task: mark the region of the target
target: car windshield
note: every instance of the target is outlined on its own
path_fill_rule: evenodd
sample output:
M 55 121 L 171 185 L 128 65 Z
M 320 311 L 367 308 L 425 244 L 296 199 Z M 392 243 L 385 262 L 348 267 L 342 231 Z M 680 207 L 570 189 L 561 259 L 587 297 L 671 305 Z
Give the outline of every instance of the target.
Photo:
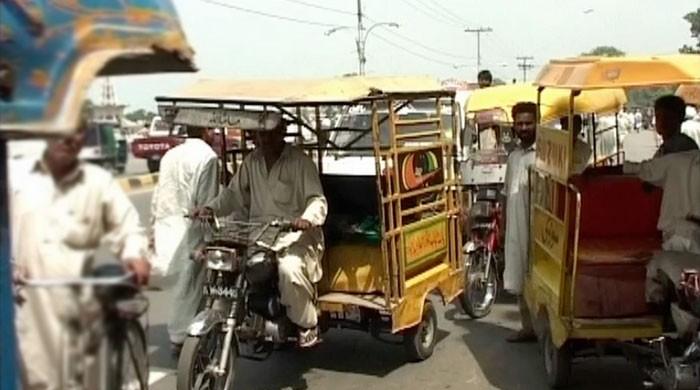
M 364 149 L 368 150 L 358 150 L 344 151 L 345 154 L 362 155 L 371 155 L 373 146 L 371 130 L 372 126 L 370 113 L 364 113 L 360 114 L 352 114 L 344 117 L 341 121 L 338 127 L 344 129 L 353 129 L 351 130 L 341 130 L 335 131 L 332 139 L 339 148 Z M 378 120 L 383 121 L 380 125 L 380 142 L 383 147 L 389 145 L 389 122 L 385 119 L 387 115 L 383 113 Z M 433 113 L 423 112 L 413 112 L 405 114 L 400 114 L 399 119 L 403 120 L 422 119 L 426 118 Z M 434 124 L 419 124 L 403 127 L 409 132 L 416 132 L 427 131 L 435 128 Z M 442 114 L 443 125 L 450 130 L 452 123 L 452 116 L 448 114 Z M 365 130 L 364 133 L 359 130 Z

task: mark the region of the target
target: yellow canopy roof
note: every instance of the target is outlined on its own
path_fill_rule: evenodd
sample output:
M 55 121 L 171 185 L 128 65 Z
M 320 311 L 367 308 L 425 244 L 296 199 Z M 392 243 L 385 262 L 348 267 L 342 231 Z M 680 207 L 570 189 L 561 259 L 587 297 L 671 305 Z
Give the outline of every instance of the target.
M 676 92 L 676 96 L 677 95 L 683 98 L 687 104 L 700 106 L 700 83 L 697 84 L 693 84 L 681 85 Z
M 499 109 L 505 112 L 507 120 L 511 120 L 510 115 L 511 108 L 519 102 L 537 102 L 537 86 L 528 84 L 511 84 L 475 90 L 470 96 L 466 108 L 466 112 L 478 112 Z M 620 109 L 627 101 L 624 90 L 616 88 L 590 91 L 585 91 L 576 97 L 574 111 L 578 113 L 595 113 L 600 114 L 614 112 Z M 568 114 L 570 92 L 562 89 L 546 89 L 542 92 L 540 112 L 543 122 L 548 122 Z
M 638 87 L 659 85 L 700 83 L 700 55 L 690 54 L 674 55 L 646 57 L 584 57 L 552 61 L 542 69 L 535 82 L 538 86 L 584 90 L 589 89 Z
M 427 76 L 409 77 L 365 77 L 353 76 L 323 79 L 277 80 L 201 80 L 170 96 L 157 98 L 157 100 L 196 100 L 231 102 L 249 102 L 289 104 L 302 103 L 336 103 L 357 101 L 377 94 L 439 92 L 449 95 L 453 93 L 444 89 L 436 79 Z

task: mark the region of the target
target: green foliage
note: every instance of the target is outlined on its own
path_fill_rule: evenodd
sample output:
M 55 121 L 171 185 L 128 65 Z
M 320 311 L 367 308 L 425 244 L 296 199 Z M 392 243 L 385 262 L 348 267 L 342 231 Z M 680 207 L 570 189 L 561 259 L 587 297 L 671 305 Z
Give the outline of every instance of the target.
M 646 87 L 627 90 L 628 104 L 631 107 L 651 107 L 657 98 L 666 95 L 673 94 L 677 88 L 677 86 L 665 86 L 661 87 Z
M 695 45 L 684 45 L 680 50 L 681 53 L 696 53 L 700 54 L 700 7 L 696 11 L 688 13 L 684 18 L 690 25 L 691 36 L 696 39 Z
M 150 123 L 150 122 L 156 115 L 155 113 L 142 109 L 138 109 L 127 114 L 124 116 L 128 119 L 135 122 L 138 121 L 142 121 L 145 123 Z
M 624 56 L 626 53 L 612 46 L 598 46 L 590 51 L 580 54 L 583 56 L 594 56 L 613 57 Z

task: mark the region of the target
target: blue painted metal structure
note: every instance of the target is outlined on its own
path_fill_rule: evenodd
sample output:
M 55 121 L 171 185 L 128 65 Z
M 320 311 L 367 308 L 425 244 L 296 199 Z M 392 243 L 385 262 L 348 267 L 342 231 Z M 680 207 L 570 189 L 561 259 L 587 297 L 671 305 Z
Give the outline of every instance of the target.
M 75 129 L 87 90 L 95 76 L 172 72 L 194 71 L 193 52 L 187 42 L 171 0 L 0 0 L 0 390 L 17 389 L 17 365 L 10 263 L 10 239 L 7 149 L 7 140 L 11 138 L 44 137 L 68 134 Z

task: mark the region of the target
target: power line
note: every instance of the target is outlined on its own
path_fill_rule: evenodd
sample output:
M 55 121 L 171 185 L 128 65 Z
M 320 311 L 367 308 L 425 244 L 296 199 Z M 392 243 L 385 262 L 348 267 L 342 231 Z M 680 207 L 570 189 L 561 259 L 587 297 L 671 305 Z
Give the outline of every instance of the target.
M 427 61 L 442 65 L 453 67 L 456 64 L 448 62 L 435 59 L 421 54 L 411 50 L 401 45 L 391 41 L 385 38 L 380 35 L 375 34 L 376 38 L 394 47 L 399 49 L 412 55 L 423 59 Z
M 308 7 L 326 11 L 331 12 L 342 14 L 355 16 L 356 14 L 355 13 L 351 11 L 347 11 L 339 9 L 320 5 L 299 0 L 283 0 L 285 1 L 301 5 Z
M 457 55 L 453 53 L 433 48 L 416 40 L 411 38 L 396 31 L 386 29 L 386 31 L 391 34 L 401 39 L 414 44 L 420 47 L 425 50 L 451 58 L 466 60 L 474 60 L 474 58 L 460 55 Z M 365 15 L 365 19 L 366 19 L 372 22 L 377 22 L 377 21 Z
M 444 19 L 443 17 L 437 16 L 437 18 L 434 14 L 426 12 L 425 11 L 424 9 L 421 9 L 414 4 L 410 2 L 408 1 L 410 0 L 403 0 L 404 3 L 408 5 L 415 10 L 422 14 L 427 16 L 432 19 L 441 23 L 449 23 L 454 25 L 457 26 L 453 21 Z
M 224 3 L 214 0 L 201 0 L 201 1 L 222 7 L 236 10 L 247 13 L 253 14 L 270 18 L 292 22 L 309 25 L 325 27 L 350 27 L 348 26 L 340 26 L 336 24 L 332 24 L 312 21 L 294 18 L 260 11 L 237 6 L 232 4 Z
M 449 10 L 445 7 L 441 5 L 438 1 L 433 0 L 429 0 L 430 4 L 432 4 L 434 8 L 432 9 L 436 9 L 438 14 L 441 14 L 445 16 L 450 19 L 454 20 L 455 22 L 460 24 L 460 26 L 466 25 L 467 23 L 457 16 L 455 15 Z M 417 1 L 421 1 L 422 2 L 421 0 L 417 0 Z

